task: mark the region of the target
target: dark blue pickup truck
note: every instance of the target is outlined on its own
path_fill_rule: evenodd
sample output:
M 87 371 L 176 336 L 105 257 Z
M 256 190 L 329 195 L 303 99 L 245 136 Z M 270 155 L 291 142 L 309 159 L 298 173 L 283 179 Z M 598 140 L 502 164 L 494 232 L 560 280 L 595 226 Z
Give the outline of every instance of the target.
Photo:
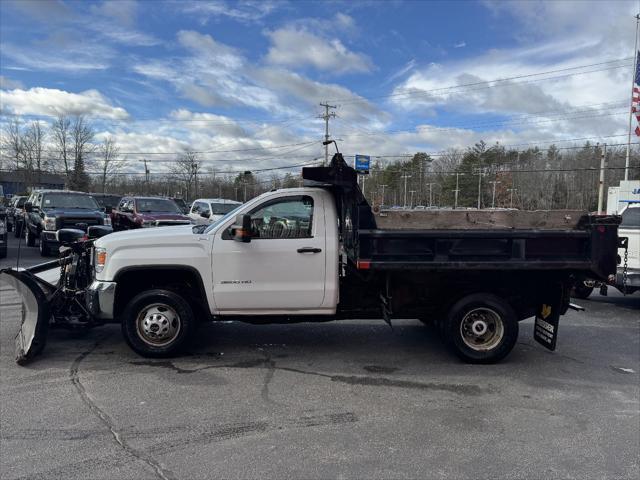
M 42 256 L 47 256 L 59 246 L 56 237 L 56 232 L 63 228 L 74 228 L 84 230 L 93 225 L 111 225 L 111 220 L 108 214 L 91 195 L 82 192 L 55 190 L 39 190 L 33 192 L 25 205 L 25 237 L 27 245 L 31 247 L 36 246 L 36 239 L 40 238 L 39 247 Z

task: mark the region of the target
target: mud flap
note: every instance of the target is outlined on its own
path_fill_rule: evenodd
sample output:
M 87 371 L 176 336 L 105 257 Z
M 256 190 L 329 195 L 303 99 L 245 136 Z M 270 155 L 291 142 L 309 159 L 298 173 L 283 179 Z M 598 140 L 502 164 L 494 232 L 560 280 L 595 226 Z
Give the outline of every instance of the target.
M 0 282 L 11 286 L 16 289 L 21 298 L 20 325 L 15 338 L 15 354 L 16 363 L 23 365 L 27 363 L 41 352 L 45 346 L 51 312 L 46 295 L 31 272 L 8 269 L 0 271 Z
M 534 340 L 553 352 L 556 348 L 559 322 L 560 316 L 564 314 L 570 306 L 568 290 L 560 285 L 555 288 L 551 288 L 544 296 L 544 300 L 539 306 L 536 314 L 534 326 Z

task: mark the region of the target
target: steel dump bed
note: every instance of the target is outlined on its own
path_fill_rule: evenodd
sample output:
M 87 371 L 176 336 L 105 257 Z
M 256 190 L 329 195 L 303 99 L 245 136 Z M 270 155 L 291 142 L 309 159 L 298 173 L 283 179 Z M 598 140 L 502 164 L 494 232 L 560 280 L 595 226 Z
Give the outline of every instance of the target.
M 357 184 L 355 171 L 337 154 L 333 159 L 330 167 L 305 168 L 302 173 L 307 185 L 322 186 L 333 191 L 338 208 L 343 243 L 348 259 L 361 270 L 473 270 L 512 271 L 551 270 L 584 275 L 603 280 L 616 271 L 617 261 L 616 252 L 619 217 L 592 215 L 576 210 L 550 211 L 486 210 L 439 210 L 411 211 L 403 210 L 373 211 L 363 196 Z

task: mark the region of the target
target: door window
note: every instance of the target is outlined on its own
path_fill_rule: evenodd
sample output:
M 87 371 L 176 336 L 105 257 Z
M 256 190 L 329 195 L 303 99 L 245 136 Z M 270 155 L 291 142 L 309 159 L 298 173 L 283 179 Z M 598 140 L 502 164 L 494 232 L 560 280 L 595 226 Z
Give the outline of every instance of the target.
M 250 212 L 252 227 L 252 239 L 279 239 L 312 238 L 313 208 L 313 199 L 309 196 L 291 196 L 266 202 Z

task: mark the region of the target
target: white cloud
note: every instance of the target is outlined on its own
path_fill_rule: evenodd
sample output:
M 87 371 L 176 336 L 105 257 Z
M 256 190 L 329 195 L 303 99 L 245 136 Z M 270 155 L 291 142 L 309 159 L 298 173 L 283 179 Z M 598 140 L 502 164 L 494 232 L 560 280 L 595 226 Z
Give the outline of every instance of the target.
M 2 75 L 0 75 L 0 90 L 16 89 L 20 89 L 24 88 L 23 84 L 19 81 L 11 79 Z
M 62 90 L 37 87 L 26 90 L 20 89 L 0 91 L 0 95 L 2 107 L 11 113 L 19 115 L 32 115 L 55 116 L 62 114 L 75 115 L 85 115 L 118 120 L 128 119 L 129 115 L 125 109 L 113 106 L 101 93 L 93 89 L 78 93 L 73 93 Z
M 223 17 L 229 18 L 244 23 L 254 23 L 258 22 L 275 10 L 277 3 L 269 0 L 255 1 L 238 1 L 228 2 L 221 0 L 215 0 L 213 1 L 198 1 L 182 2 L 179 4 L 182 12 L 191 15 L 196 16 L 202 24 L 206 24 L 212 19 Z
M 339 74 L 354 72 L 369 72 L 372 68 L 372 62 L 366 55 L 350 51 L 338 38 L 326 39 L 305 30 L 290 26 L 267 33 L 272 43 L 266 58 L 269 63 L 293 67 L 311 66 L 319 70 L 324 70 Z
M 215 134 L 232 138 L 243 137 L 247 137 L 248 133 L 235 121 L 229 117 L 209 113 L 193 112 L 186 109 L 179 109 L 171 112 L 169 116 L 173 121 L 181 122 L 183 128 L 196 131 L 205 131 L 208 135 Z
M 455 43 L 453 46 L 453 48 L 459 49 L 457 48 L 462 48 L 466 47 L 466 43 L 465 41 L 461 41 L 462 42 Z
M 38 45 L 34 46 L 19 46 L 5 42 L 2 47 L 3 55 L 28 69 L 51 71 L 68 71 L 75 72 L 108 69 L 111 58 L 115 55 L 113 51 L 107 47 L 87 43 L 68 46 L 62 49 L 51 46 Z

